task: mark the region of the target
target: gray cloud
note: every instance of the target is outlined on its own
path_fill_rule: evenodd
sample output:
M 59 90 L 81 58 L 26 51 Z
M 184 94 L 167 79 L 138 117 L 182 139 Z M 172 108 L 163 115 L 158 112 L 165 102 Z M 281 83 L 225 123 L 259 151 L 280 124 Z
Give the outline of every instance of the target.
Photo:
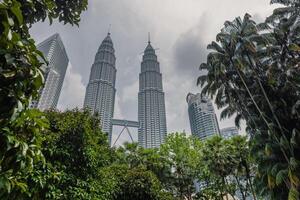
M 67 109 L 65 108 L 70 109 L 78 107 L 82 107 L 83 99 L 84 101 L 85 88 L 82 82 L 82 78 L 80 74 L 75 72 L 74 69 L 70 63 L 69 64 L 66 73 L 65 78 L 62 89 L 63 92 L 61 93 L 57 107 L 58 109 L 62 110 Z
M 198 69 L 200 64 L 206 60 L 207 52 L 206 48 L 207 44 L 203 39 L 203 35 L 206 35 L 205 29 L 209 23 L 207 17 L 204 13 L 200 19 L 197 25 L 193 27 L 189 30 L 181 35 L 176 42 L 174 46 L 174 64 L 175 70 L 185 75 L 190 76 L 194 76 L 199 73 Z
M 200 92 L 196 85 L 196 79 L 199 74 L 198 67 L 200 63 L 205 61 L 206 53 L 206 45 L 215 38 L 216 33 L 220 30 L 225 20 L 230 20 L 247 12 L 254 13 L 257 19 L 263 18 L 270 13 L 273 7 L 269 6 L 269 0 L 254 0 L 250 1 L 242 0 L 175 0 L 112 0 L 89 0 L 89 8 L 82 16 L 79 28 L 55 23 L 50 27 L 47 22 L 34 25 L 31 32 L 36 41 L 41 41 L 57 31 L 61 36 L 72 65 L 71 69 L 65 80 L 59 103 L 59 109 L 71 108 L 82 105 L 86 85 L 88 81 L 91 66 L 100 43 L 106 35 L 110 24 L 112 24 L 111 32 L 116 52 L 117 62 L 117 80 L 116 84 L 117 94 L 115 109 L 115 117 L 137 120 L 137 112 L 138 79 L 140 68 L 140 57 L 147 43 L 147 33 L 151 31 L 151 38 L 153 46 L 160 49 L 156 52 L 161 65 L 165 94 L 168 132 L 180 131 L 184 129 L 189 133 L 189 124 L 185 97 L 188 92 Z M 232 125 L 232 119 L 221 123 L 221 127 Z M 115 138 L 119 130 L 117 126 L 114 130 Z M 125 141 L 129 138 L 125 136 L 120 140 Z M 133 131 L 135 139 L 137 133 Z

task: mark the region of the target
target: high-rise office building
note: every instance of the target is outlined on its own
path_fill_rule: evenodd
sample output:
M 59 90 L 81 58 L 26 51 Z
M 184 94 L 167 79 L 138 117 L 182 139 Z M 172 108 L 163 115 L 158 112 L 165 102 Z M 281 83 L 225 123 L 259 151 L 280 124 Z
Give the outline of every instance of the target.
M 238 131 L 239 130 L 235 127 L 226 127 L 228 128 L 224 128 L 220 130 L 220 132 L 221 136 L 225 139 L 230 139 L 230 138 L 239 134 Z
M 109 32 L 106 38 L 102 42 L 96 54 L 94 62 L 92 66 L 88 84 L 86 89 L 86 93 L 85 97 L 84 106 L 90 109 L 93 114 L 97 113 L 100 118 L 102 130 L 109 134 L 109 140 L 111 143 L 112 125 L 112 119 L 114 111 L 115 94 L 116 90 L 115 88 L 116 74 L 116 69 L 115 64 L 116 60 L 114 47 Z
M 213 105 L 211 101 L 207 97 L 203 96 L 202 95 L 202 98 L 200 93 L 196 94 L 189 93 L 187 96 L 186 100 L 188 104 L 188 110 L 191 129 L 192 135 L 194 135 L 200 138 L 201 139 L 205 139 L 211 136 L 216 134 L 219 135 L 220 133 L 218 124 Z
M 148 44 L 144 52 L 143 59 L 141 65 L 141 72 L 139 76 L 139 83 L 138 106 L 138 120 L 140 124 L 140 128 L 138 130 L 138 139 L 139 145 L 146 148 L 150 148 L 159 147 L 163 143 L 167 133 L 166 120 L 165 104 L 163 88 L 162 81 L 162 75 L 160 72 L 160 66 L 156 56 L 155 51 L 152 46 L 149 38 Z
M 41 68 L 44 74 L 45 83 L 42 89 L 40 89 L 40 96 L 38 100 L 32 100 L 31 107 L 40 109 L 41 110 L 48 110 L 46 109 L 56 108 L 60 94 L 63 83 L 69 60 L 62 41 L 59 34 L 55 34 L 50 37 L 44 41 L 38 44 L 37 48 L 42 52 L 44 56 L 48 61 L 48 65 L 43 64 Z
M 186 98 L 186 100 L 188 104 L 188 111 L 190 123 L 191 131 L 192 135 L 197 137 L 202 140 L 204 140 L 214 135 L 219 135 L 220 133 L 216 116 L 214 110 L 212 102 L 207 97 L 203 96 L 202 95 L 202 98 L 200 93 L 195 94 L 189 93 Z M 195 180 L 195 185 L 197 193 L 198 192 L 206 187 L 206 182 L 201 180 Z

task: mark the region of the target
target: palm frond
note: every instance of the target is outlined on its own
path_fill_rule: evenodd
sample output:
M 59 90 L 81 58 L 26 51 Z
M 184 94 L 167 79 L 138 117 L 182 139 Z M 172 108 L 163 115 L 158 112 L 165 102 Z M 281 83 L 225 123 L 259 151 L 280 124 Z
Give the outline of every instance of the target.
M 197 79 L 197 85 L 200 85 L 202 87 L 207 80 L 207 75 L 201 75 L 203 76 L 199 76 Z
M 216 51 L 220 53 L 224 54 L 225 51 L 224 50 L 219 44 L 214 41 L 212 43 L 207 46 L 207 49 Z

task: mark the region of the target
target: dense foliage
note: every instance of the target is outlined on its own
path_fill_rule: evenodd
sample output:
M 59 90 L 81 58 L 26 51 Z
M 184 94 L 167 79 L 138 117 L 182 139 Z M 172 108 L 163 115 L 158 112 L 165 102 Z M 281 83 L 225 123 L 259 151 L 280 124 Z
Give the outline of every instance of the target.
M 289 0 L 272 0 L 272 3 L 277 3 L 285 5 L 274 10 L 273 14 L 267 18 L 265 23 L 257 24 L 252 20 L 250 15 L 246 14 L 243 19 L 238 17 L 233 21 L 226 21 L 223 28 L 216 38 L 216 42 L 212 42 L 208 47 L 211 51 L 207 58 L 207 62 L 202 64 L 199 68 L 207 70 L 208 74 L 200 77 L 197 82 L 203 86 L 202 94 L 215 96 L 215 103 L 220 108 L 224 108 L 220 117 L 224 118 L 236 115 L 235 121 L 238 127 L 241 119 L 246 120 L 248 133 L 252 136 L 251 140 L 253 156 L 258 165 L 255 184 L 258 191 L 264 198 L 277 199 L 287 199 L 292 200 L 300 198 L 300 153 L 300 91 L 300 70 L 299 66 L 300 60 L 300 42 L 299 38 L 300 30 L 300 23 L 299 18 L 300 6 L 299 1 Z
M 201 141 L 197 138 L 187 137 L 185 134 L 175 133 L 169 135 L 163 145 L 157 149 L 145 149 L 134 144 L 127 144 L 117 150 L 118 158 L 118 163 L 121 163 L 130 168 L 135 169 L 136 167 L 143 168 L 147 171 L 151 171 L 159 180 L 165 193 L 169 199 L 213 199 L 220 200 L 226 197 L 238 197 L 243 200 L 250 197 L 256 198 L 257 195 L 253 189 L 253 174 L 255 169 L 255 165 L 250 158 L 250 151 L 246 137 L 236 136 L 228 140 L 223 139 L 218 136 L 210 138 L 205 141 Z M 201 190 L 195 188 L 201 184 Z
M 110 150 L 107 139 L 106 134 L 102 133 L 100 128 L 99 121 L 97 118 L 92 117 L 88 111 L 81 112 L 77 110 L 72 111 L 67 111 L 63 113 L 53 111 L 49 111 L 45 113 L 50 125 L 49 129 L 43 133 L 44 142 L 43 143 L 42 150 L 46 160 L 59 174 L 59 181 L 52 185 L 51 185 L 44 189 L 46 193 L 42 199 L 100 199 L 97 186 L 101 183 L 101 176 L 100 169 L 109 165 L 113 162 L 114 154 L 113 149 Z
M 300 29 L 300 2 L 293 0 L 272 0 L 271 3 L 277 3 L 284 6 L 275 9 L 272 15 L 268 17 L 264 23 L 256 24 L 247 13 L 242 20 L 239 16 L 233 21 L 227 21 L 215 41 L 207 46 L 211 51 L 201 69 L 207 70 L 208 74 L 200 77 L 197 82 L 203 86 L 202 94 L 215 96 L 215 103 L 220 108 L 224 108 L 220 118 L 236 115 L 235 122 L 238 127 L 241 120 L 246 120 L 251 146 L 245 137 L 238 136 L 228 140 L 216 136 L 203 141 L 179 133 L 171 134 L 166 138 L 166 142 L 157 149 L 145 149 L 135 144 L 127 144 L 117 149 L 109 147 L 106 134 L 102 133 L 98 119 L 85 110 L 75 110 L 63 112 L 53 111 L 42 112 L 28 108 L 31 100 L 37 98 L 44 81 L 40 66 L 47 63 L 28 32 L 32 24 L 48 19 L 51 23 L 55 20 L 73 25 L 78 25 L 81 13 L 87 8 L 87 0 L 3 0 L 0 4 L 0 165 L 0 199 L 68 199 L 115 200 L 144 199 L 149 200 L 194 199 L 214 199 L 218 200 L 238 197 L 245 200 L 249 197 L 256 199 L 284 199 L 295 200 L 300 199 L 300 96 L 300 59 L 300 43 L 299 39 Z M 196 189 L 201 184 L 201 190 Z
M 11 199 L 71 199 L 125 200 L 134 199 L 139 200 L 209 199 L 215 199 L 220 200 L 227 196 L 236 196 L 239 192 L 244 200 L 248 197 L 253 195 L 251 188 L 253 170 L 254 166 L 249 157 L 250 153 L 246 137 L 236 136 L 229 140 L 222 139 L 218 136 L 202 141 L 196 138 L 188 137 L 184 134 L 177 133 L 168 135 L 165 143 L 159 148 L 153 149 L 145 149 L 135 144 L 125 144 L 117 149 L 109 147 L 107 135 L 101 132 L 99 119 L 90 115 L 88 110 L 75 110 L 63 112 L 49 111 L 43 113 L 45 123 L 49 126 L 40 133 L 42 153 L 46 161 L 37 163 L 33 172 L 21 177 L 27 184 L 27 192 L 12 191 L 6 198 Z M 202 183 L 202 191 L 196 190 L 196 182 Z M 30 110 L 36 113 L 43 114 L 36 110 Z
M 43 84 L 43 76 L 40 67 L 43 64 L 39 61 L 44 59 L 42 54 L 37 49 L 34 42 L 29 33 L 29 29 L 33 23 L 43 21 L 48 18 L 52 23 L 52 20 L 57 19 L 63 23 L 78 24 L 81 12 L 87 8 L 87 0 L 68 0 L 64 1 L 56 0 L 4 0 L 0 2 L 0 109 L 0 199 L 23 199 L 25 194 L 30 196 L 32 191 L 28 189 L 27 177 L 34 175 L 36 166 L 45 165 L 44 159 L 40 149 L 41 139 L 39 136 L 47 127 L 47 123 L 45 119 L 39 112 L 27 109 L 31 100 L 37 98 L 39 89 Z M 43 185 L 41 180 L 40 185 Z

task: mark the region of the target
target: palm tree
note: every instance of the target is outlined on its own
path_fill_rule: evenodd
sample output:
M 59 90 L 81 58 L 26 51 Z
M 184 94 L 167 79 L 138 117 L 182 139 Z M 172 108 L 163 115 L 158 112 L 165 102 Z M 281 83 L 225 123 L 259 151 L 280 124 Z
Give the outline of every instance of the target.
M 253 145 L 254 155 L 258 164 L 258 184 L 266 186 L 258 188 L 261 192 L 277 199 L 292 198 L 297 199 L 300 195 L 295 191 L 300 190 L 300 180 L 299 167 L 300 157 L 296 153 L 299 149 L 300 140 L 299 135 L 300 125 L 299 121 L 300 97 L 299 79 L 300 72 L 298 64 L 300 59 L 299 21 L 299 3 L 291 0 L 273 0 L 272 3 L 282 3 L 288 7 L 276 9 L 272 16 L 268 18 L 267 23 L 257 24 L 252 20 L 250 15 L 246 14 L 243 19 L 237 18 L 231 22 L 227 21 L 221 31 L 217 36 L 217 41 L 210 44 L 208 48 L 212 50 L 207 57 L 207 62 L 199 67 L 208 71 L 207 75 L 199 77 L 198 82 L 203 87 L 202 94 L 216 96 L 215 101 L 218 107 L 225 108 L 220 117 L 227 117 L 237 114 L 236 119 L 237 126 L 241 119 L 246 119 L 247 129 L 252 135 L 251 141 Z M 275 195 L 279 190 L 282 195 Z

